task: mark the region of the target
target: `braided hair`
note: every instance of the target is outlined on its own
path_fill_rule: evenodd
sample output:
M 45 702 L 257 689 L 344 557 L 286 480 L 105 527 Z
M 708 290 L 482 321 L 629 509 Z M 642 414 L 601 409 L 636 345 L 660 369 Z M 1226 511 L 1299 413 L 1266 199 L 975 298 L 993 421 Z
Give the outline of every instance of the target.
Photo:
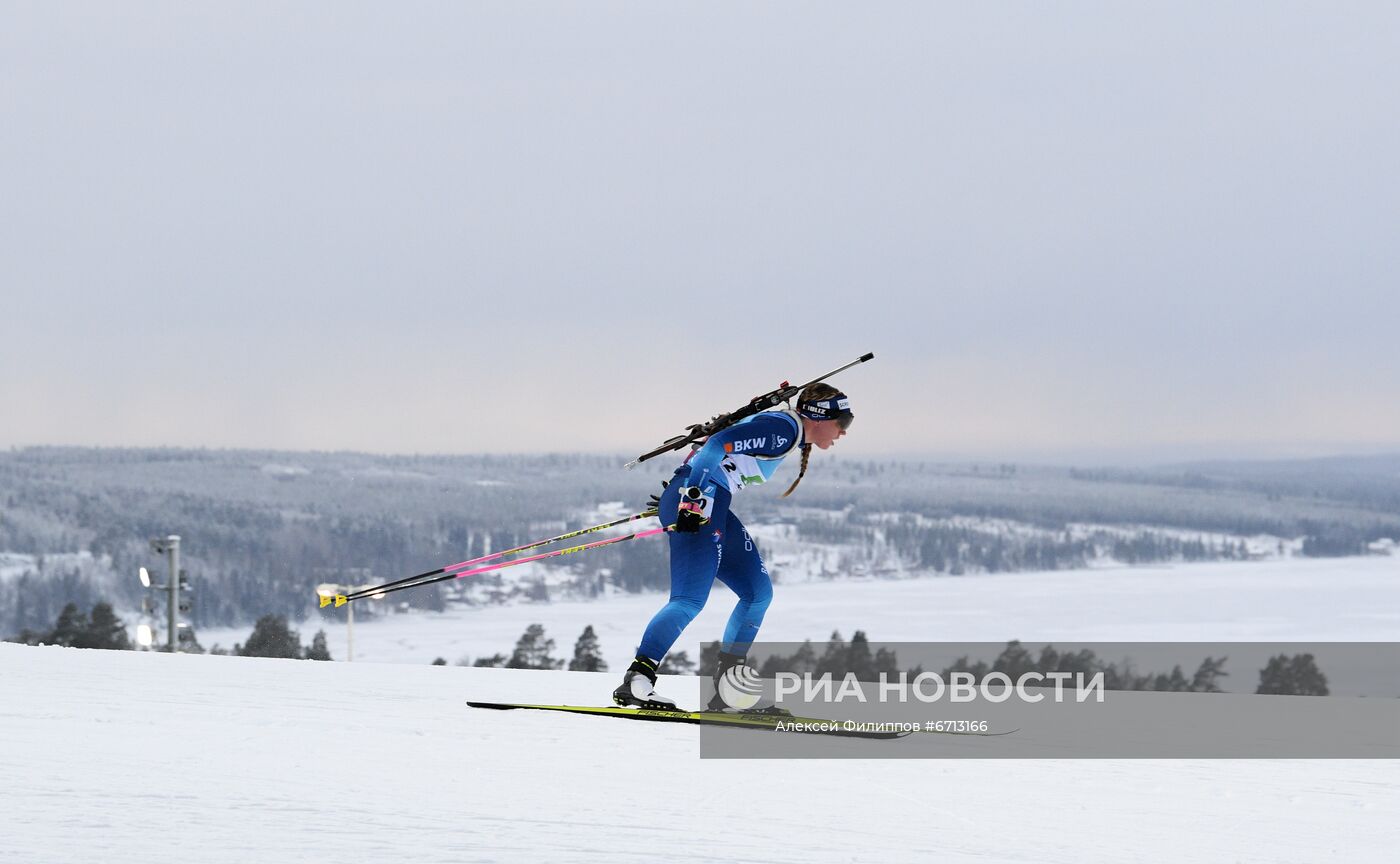
M 802 390 L 798 397 L 798 404 L 808 401 L 817 401 L 837 395 L 840 391 L 830 385 L 823 382 L 819 382 L 808 386 Z M 808 467 L 812 444 L 805 442 L 801 446 L 801 462 L 798 476 L 781 497 L 788 497 L 797 487 L 805 475 Z
M 805 474 L 807 469 L 812 447 L 811 443 L 804 443 L 800 446 L 801 452 L 801 461 L 799 473 L 797 477 L 788 489 L 783 493 L 781 497 L 788 497 L 795 490 Z

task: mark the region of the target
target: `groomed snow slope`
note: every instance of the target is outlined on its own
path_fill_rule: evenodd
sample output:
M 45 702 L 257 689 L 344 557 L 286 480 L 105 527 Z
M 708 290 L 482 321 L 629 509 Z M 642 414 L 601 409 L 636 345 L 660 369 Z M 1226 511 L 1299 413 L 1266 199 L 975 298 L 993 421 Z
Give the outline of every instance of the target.
M 1400 843 L 1400 778 L 1392 761 L 1204 761 L 700 760 L 696 728 L 591 718 L 468 709 L 465 698 L 598 702 L 614 675 L 106 652 L 0 645 L 0 862 L 63 862 L 170 860 L 201 862 L 360 862 L 753 861 L 802 864 L 831 861 L 1045 862 L 1386 862 Z M 684 696 L 696 685 L 688 679 L 664 682 Z M 832 748 L 871 745 L 835 739 Z

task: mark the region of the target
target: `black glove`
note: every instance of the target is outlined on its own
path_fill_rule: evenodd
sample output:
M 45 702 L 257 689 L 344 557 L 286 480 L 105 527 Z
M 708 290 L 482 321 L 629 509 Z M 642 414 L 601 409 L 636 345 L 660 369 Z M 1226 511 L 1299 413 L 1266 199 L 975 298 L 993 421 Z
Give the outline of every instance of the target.
M 678 516 L 673 530 L 684 533 L 696 533 L 706 524 L 710 521 L 709 515 L 713 508 L 714 500 L 712 496 L 706 495 L 699 487 L 690 487 L 682 490 Z
M 698 533 L 703 525 L 709 521 L 695 511 L 679 511 L 673 530 L 683 533 Z
M 650 496 L 647 509 L 652 510 L 659 510 L 660 504 L 660 495 L 655 493 Z M 662 481 L 661 485 L 663 492 L 668 485 L 668 481 Z

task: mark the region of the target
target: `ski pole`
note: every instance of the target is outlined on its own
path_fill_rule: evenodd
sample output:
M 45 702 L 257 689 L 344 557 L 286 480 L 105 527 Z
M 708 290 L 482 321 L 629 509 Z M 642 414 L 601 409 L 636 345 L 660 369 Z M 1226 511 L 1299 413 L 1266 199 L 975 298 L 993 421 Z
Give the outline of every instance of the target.
M 354 600 L 370 596 L 376 596 L 447 580 L 462 578 L 526 563 L 588 550 L 637 538 L 655 535 L 671 530 L 670 526 L 651 529 L 617 537 L 592 542 L 568 548 L 498 563 L 460 572 L 440 574 L 419 581 L 374 589 L 365 589 L 349 595 L 338 595 L 333 598 L 334 605 L 338 607 Z M 333 600 L 322 597 L 322 605 L 328 605 Z
M 418 584 L 418 580 L 429 578 L 512 554 L 613 527 L 657 515 L 657 511 L 652 508 L 643 512 L 605 523 L 578 530 L 513 548 L 482 556 L 462 562 L 400 579 L 369 588 L 364 588 L 338 596 L 334 599 L 354 600 L 367 595 L 382 593 L 387 589 L 399 586 L 409 587 L 409 583 Z M 320 606 L 324 607 L 331 604 L 333 598 L 320 595 Z M 343 603 L 337 602 L 337 606 Z

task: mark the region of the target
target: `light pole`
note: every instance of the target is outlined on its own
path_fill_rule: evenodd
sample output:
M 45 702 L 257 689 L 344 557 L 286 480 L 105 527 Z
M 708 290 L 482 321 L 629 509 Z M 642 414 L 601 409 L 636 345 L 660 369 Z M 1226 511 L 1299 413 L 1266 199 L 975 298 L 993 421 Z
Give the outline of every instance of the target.
M 348 604 L 347 609 L 347 662 L 353 662 L 353 632 L 354 610 L 354 604 Z
M 180 536 L 171 534 L 163 538 L 155 538 L 150 541 L 150 547 L 155 554 L 166 556 L 169 572 L 167 586 L 151 586 L 148 572 L 143 568 L 138 572 L 144 588 L 163 588 L 167 590 L 168 649 L 172 654 L 179 650 L 180 634 L 179 616 L 180 612 L 180 592 L 182 584 L 179 562 Z M 138 639 L 150 639 L 150 635 L 138 632 Z M 191 630 L 189 635 L 192 640 L 194 634 Z
M 180 535 L 168 535 L 165 539 L 165 545 L 169 568 L 168 601 L 168 648 L 171 653 L 175 653 L 178 649 L 178 638 L 179 594 L 180 582 L 179 553 Z

